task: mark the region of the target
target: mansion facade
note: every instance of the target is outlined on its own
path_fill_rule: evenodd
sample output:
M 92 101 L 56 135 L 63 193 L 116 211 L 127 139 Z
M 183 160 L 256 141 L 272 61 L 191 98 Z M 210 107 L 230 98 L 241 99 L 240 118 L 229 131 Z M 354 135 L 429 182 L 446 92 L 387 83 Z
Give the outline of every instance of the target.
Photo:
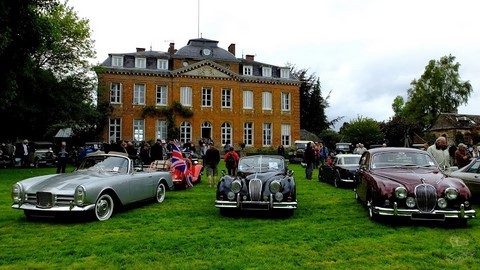
M 253 54 L 242 58 L 235 58 L 235 44 L 231 44 L 227 50 L 218 47 L 218 41 L 200 38 L 189 40 L 187 45 L 177 50 L 171 42 L 167 52 L 150 51 L 138 47 L 135 53 L 111 53 L 97 70 L 98 82 L 98 101 L 107 102 L 112 110 L 103 133 L 103 140 L 108 141 L 126 140 L 135 142 L 177 139 L 181 142 L 197 142 L 202 138 L 211 138 L 217 146 L 228 144 L 237 147 L 242 142 L 248 147 L 275 147 L 279 145 L 290 146 L 300 137 L 300 100 L 299 95 L 300 81 L 292 75 L 289 67 L 281 67 L 255 61 Z M 162 113 L 146 113 L 146 111 L 163 112 L 177 106 L 173 119 Z M 180 138 L 173 138 L 168 126 L 173 124 L 177 129 Z M 182 109 L 187 109 L 191 114 L 178 113 L 178 103 Z

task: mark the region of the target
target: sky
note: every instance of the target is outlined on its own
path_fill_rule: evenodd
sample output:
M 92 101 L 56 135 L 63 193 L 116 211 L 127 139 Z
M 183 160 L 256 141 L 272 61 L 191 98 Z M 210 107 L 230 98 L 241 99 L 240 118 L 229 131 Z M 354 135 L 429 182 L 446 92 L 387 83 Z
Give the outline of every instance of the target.
M 177 49 L 186 46 L 189 40 L 200 37 L 218 41 L 221 48 L 227 49 L 231 43 L 236 44 L 236 58 L 249 54 L 254 55 L 256 61 L 281 66 L 292 64 L 298 69 L 306 69 L 320 80 L 323 98 L 329 95 L 326 113 L 329 120 L 344 117 L 334 128 L 338 130 L 342 123 L 368 117 L 378 121 L 387 121 L 393 116 L 392 103 L 396 96 L 406 97 L 412 81 L 421 77 L 430 60 L 438 60 L 444 56 L 452 55 L 460 65 L 460 79 L 471 83 L 474 90 L 467 103 L 459 108 L 459 113 L 480 115 L 480 41 L 478 16 L 480 1 L 474 0 L 447 1 L 443 0 L 289 0 L 245 0 L 239 1 L 217 0 L 68 0 L 67 5 L 73 7 L 79 17 L 89 20 L 97 57 L 91 61 L 95 64 L 105 61 L 109 53 L 134 53 L 137 47 L 166 52 L 171 41 Z

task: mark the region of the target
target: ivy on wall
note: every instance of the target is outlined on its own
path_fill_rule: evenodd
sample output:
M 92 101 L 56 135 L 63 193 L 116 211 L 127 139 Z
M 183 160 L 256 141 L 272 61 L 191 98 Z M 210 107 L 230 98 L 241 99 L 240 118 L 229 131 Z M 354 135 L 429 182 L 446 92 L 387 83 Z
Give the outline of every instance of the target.
M 190 118 L 193 114 L 193 111 L 189 108 L 184 107 L 180 102 L 174 101 L 170 107 L 166 107 L 158 108 L 154 106 L 145 106 L 142 111 L 142 117 L 150 116 L 151 117 L 160 117 L 162 116 L 166 118 L 168 139 L 169 140 L 177 139 L 180 135 L 179 128 L 175 124 L 175 115 L 177 114 L 182 116 L 186 118 Z

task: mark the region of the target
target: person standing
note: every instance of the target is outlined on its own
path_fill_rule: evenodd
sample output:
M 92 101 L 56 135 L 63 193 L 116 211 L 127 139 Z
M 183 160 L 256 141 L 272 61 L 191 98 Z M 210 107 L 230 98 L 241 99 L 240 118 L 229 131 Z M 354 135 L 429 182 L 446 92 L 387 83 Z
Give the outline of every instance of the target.
M 477 145 L 473 145 L 472 148 L 472 158 L 478 159 L 480 157 L 479 154 L 478 146 Z
M 21 166 L 24 167 L 29 167 L 30 165 L 29 157 L 30 149 L 29 143 L 27 139 L 26 138 L 23 142 L 21 152 Z
M 312 178 L 313 167 L 314 167 L 316 161 L 315 152 L 311 144 L 311 142 L 308 142 L 304 154 L 304 161 L 306 164 L 306 168 L 305 173 L 306 171 L 306 176 L 307 180 L 311 180 Z
M 281 144 L 280 144 L 277 149 L 277 154 L 281 156 L 285 157 L 285 149 L 283 145 Z
M 456 163 L 459 169 L 469 164 L 470 162 L 471 155 L 470 154 L 466 147 L 466 145 L 462 143 L 461 142 L 458 146 L 457 150 L 455 152 L 455 157 Z
M 56 173 L 65 173 L 66 166 L 68 157 L 68 153 L 65 141 L 62 141 L 61 146 L 57 154 L 58 159 L 57 164 L 57 168 Z
M 320 151 L 319 156 L 320 162 L 320 166 L 325 165 L 328 159 L 329 153 L 329 151 L 326 145 L 323 145 L 321 142 L 320 144 Z
M 233 147 L 230 147 L 229 151 L 225 154 L 224 159 L 228 173 L 231 176 L 235 176 L 238 165 L 239 157 L 237 153 L 235 152 Z
M 439 136 L 436 140 L 434 144 L 430 146 L 427 150 L 434 158 L 437 162 L 441 169 L 444 170 L 448 169 L 450 166 L 450 156 L 448 151 L 447 142 L 445 137 Z
M 210 189 L 212 186 L 212 177 L 213 179 L 213 185 L 216 186 L 217 182 L 218 169 L 217 167 L 220 160 L 220 155 L 219 150 L 214 147 L 213 145 L 209 145 L 207 149 L 203 160 L 203 164 L 206 169 L 206 172 Z
M 150 151 L 151 160 L 153 161 L 158 160 L 163 160 L 163 147 L 161 143 L 161 139 L 157 139 L 155 144 L 151 146 Z

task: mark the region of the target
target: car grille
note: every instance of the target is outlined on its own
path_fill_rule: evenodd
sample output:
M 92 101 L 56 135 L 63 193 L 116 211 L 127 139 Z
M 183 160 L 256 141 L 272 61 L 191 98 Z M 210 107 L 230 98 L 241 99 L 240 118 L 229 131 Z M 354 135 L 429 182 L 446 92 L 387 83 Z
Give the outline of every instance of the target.
M 70 202 L 74 201 L 74 196 L 72 195 L 64 195 L 54 194 L 47 192 L 38 192 L 36 193 L 27 193 L 25 202 L 32 204 L 35 204 L 37 207 L 42 208 L 50 208 L 54 206 L 54 205 L 65 206 L 70 204 Z
M 40 207 L 44 208 L 48 208 L 52 207 L 54 203 L 54 199 L 53 198 L 52 193 L 44 192 L 37 192 L 37 196 L 36 198 L 37 202 L 37 206 Z
M 431 185 L 426 184 L 422 184 L 415 187 L 415 193 L 416 201 L 418 209 L 422 212 L 432 212 L 435 208 L 437 200 L 437 196 L 435 187 Z
M 253 201 L 260 201 L 262 197 L 262 181 L 258 179 L 253 179 L 249 181 L 250 200 Z

